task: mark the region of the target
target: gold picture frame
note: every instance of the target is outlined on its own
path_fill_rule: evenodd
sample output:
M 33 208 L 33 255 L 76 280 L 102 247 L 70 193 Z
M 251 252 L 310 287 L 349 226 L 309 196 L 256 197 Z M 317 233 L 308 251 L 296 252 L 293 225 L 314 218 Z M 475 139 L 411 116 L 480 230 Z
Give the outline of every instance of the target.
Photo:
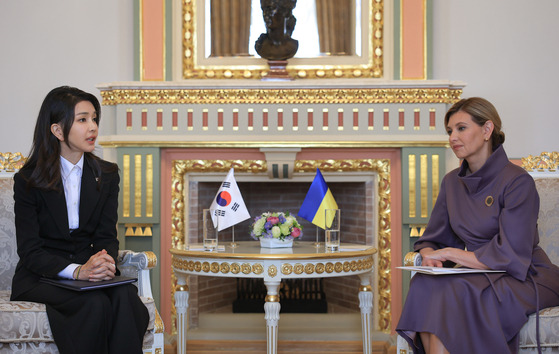
M 362 78 L 383 78 L 385 73 L 384 62 L 384 20 L 385 16 L 384 5 L 384 0 L 356 0 L 361 2 L 362 14 L 363 56 L 322 57 L 312 58 L 293 58 L 288 60 L 287 71 L 290 77 L 300 79 Z M 236 57 L 220 58 L 204 58 L 204 0 L 181 0 L 181 53 L 180 80 L 195 79 L 262 79 L 268 74 L 269 68 L 265 59 L 259 58 L 240 58 Z

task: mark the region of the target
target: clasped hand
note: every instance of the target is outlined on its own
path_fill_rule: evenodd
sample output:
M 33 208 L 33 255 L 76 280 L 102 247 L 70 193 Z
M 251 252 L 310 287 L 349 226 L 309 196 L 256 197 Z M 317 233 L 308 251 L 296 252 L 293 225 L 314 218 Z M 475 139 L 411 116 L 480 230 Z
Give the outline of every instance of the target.
M 104 249 L 91 256 L 90 259 L 84 264 L 83 264 L 79 270 L 78 277 L 79 280 L 99 281 L 114 279 L 116 271 L 116 266 L 113 258 Z

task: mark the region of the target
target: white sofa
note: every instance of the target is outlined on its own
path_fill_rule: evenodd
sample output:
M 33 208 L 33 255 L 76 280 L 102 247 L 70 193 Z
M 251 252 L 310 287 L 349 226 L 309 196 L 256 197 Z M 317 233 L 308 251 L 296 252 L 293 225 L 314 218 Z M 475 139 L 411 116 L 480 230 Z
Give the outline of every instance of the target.
M 10 301 L 11 281 L 18 259 L 14 224 L 13 173 L 0 171 L 0 354 L 7 353 L 55 353 L 59 352 L 53 340 L 44 304 L 21 301 Z M 138 277 L 137 287 L 139 295 L 149 311 L 150 317 L 149 326 L 144 338 L 143 349 L 144 353 L 163 353 L 164 348 L 163 329 L 163 323 L 156 308 L 152 294 L 149 275 L 149 270 L 155 267 L 157 263 L 157 258 L 153 252 L 134 252 L 125 250 L 119 252 L 117 263 L 123 275 Z
M 538 229 L 540 240 L 540 244 L 554 264 L 559 265 L 559 152 L 543 153 L 538 156 L 530 156 L 522 159 L 522 165 L 534 178 L 540 198 L 540 209 L 538 219 Z M 539 310 L 540 328 L 540 344 L 543 353 L 559 353 L 559 307 L 552 307 Z M 520 331 L 520 345 L 519 354 L 537 353 L 536 328 L 536 315 L 534 312 Z M 421 265 L 421 258 L 418 252 L 409 252 L 404 259 L 404 265 L 408 266 Z M 413 352 L 404 339 L 398 336 L 397 343 L 397 354 L 412 354 Z M 474 337 L 467 340 L 475 340 Z

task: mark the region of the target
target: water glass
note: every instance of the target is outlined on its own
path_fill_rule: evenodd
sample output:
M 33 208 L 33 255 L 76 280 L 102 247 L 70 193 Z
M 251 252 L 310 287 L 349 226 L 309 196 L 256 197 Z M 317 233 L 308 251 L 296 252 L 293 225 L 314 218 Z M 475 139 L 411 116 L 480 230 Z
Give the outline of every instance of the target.
M 216 216 L 216 221 L 215 226 L 212 217 L 212 210 L 208 209 L 203 209 L 203 241 L 204 249 L 208 251 L 212 251 L 217 250 L 218 242 L 218 227 L 217 223 L 219 219 Z
M 326 251 L 339 251 L 340 241 L 340 221 L 341 209 L 325 209 L 325 247 Z

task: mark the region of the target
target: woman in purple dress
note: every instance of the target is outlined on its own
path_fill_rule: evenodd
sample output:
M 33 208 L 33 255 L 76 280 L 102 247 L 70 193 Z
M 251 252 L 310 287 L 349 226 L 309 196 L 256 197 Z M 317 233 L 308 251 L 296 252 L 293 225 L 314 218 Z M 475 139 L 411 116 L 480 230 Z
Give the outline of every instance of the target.
M 504 139 L 499 115 L 493 105 L 485 99 L 475 97 L 458 101 L 446 114 L 445 119 L 450 145 L 457 157 L 463 160 L 461 167 L 448 173 L 442 181 L 439 195 L 424 235 L 415 243 L 414 249 L 422 255 L 422 265 L 440 267 L 457 265 L 478 269 L 504 270 L 502 273 L 483 273 L 436 276 L 417 274 L 413 277 L 397 330 L 411 345 L 415 353 L 518 353 L 518 333 L 531 314 L 542 308 L 559 305 L 559 268 L 551 263 L 544 251 L 538 245 L 537 219 L 539 210 L 539 197 L 532 177 L 521 168 L 510 162 L 502 146 Z

